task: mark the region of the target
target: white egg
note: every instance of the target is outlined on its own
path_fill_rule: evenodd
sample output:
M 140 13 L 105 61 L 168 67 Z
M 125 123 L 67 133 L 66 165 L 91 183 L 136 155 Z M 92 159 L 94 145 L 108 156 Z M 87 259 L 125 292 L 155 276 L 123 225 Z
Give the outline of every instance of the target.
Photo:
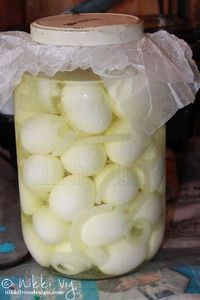
M 35 77 L 28 75 L 24 75 L 21 82 L 17 87 L 15 91 L 15 106 L 17 103 L 17 110 L 35 112 L 44 112 L 57 113 L 58 111 L 57 106 L 60 99 L 61 93 L 61 89 L 58 83 L 50 79 Z
M 129 223 L 129 221 L 125 213 L 112 211 L 114 212 L 111 212 L 99 214 L 88 219 L 82 226 L 81 233 L 81 237 L 82 241 L 88 245 L 93 246 L 102 246 L 108 244 L 109 244 L 121 238 L 127 234 L 130 228 Z
M 70 175 L 61 180 L 57 185 L 52 191 L 49 199 L 50 207 L 55 214 L 60 218 L 67 221 L 72 221 L 75 217 L 77 213 L 93 206 L 95 198 L 95 186 L 93 182 L 90 178 L 77 175 Z
M 37 234 L 41 239 L 42 240 L 48 244 L 57 244 L 63 242 L 67 239 L 68 235 L 69 225 L 66 223 L 57 218 L 49 208 L 39 208 L 33 215 L 33 225 Z
M 159 152 L 159 147 L 152 141 L 146 148 L 145 150 L 139 158 L 138 157 L 137 163 L 139 163 L 145 161 L 145 164 L 149 164 L 150 166 L 150 164 L 155 162 L 156 159 L 157 161 L 157 156 L 159 155 L 160 151 Z
M 34 116 L 26 120 L 21 128 L 20 135 L 20 139 L 23 146 L 29 153 L 36 154 L 46 154 L 51 153 L 55 149 L 56 145 L 60 138 L 60 131 L 64 123 L 62 118 L 58 116 L 54 115 L 46 114 L 42 113 Z
M 19 179 L 19 183 L 20 201 L 21 209 L 24 214 L 31 215 L 40 207 L 40 199 L 37 197 L 28 189 L 26 187 L 23 183 L 21 179 Z
M 102 171 L 97 174 L 95 178 L 95 182 L 97 187 L 97 194 L 98 192 L 101 194 L 96 196 L 99 196 L 104 203 L 111 203 L 115 205 L 122 205 L 127 203 L 135 197 L 137 193 L 139 188 L 138 184 L 137 179 L 132 170 L 121 166 L 111 165 L 107 165 Z
M 39 103 L 40 103 L 44 110 L 45 111 L 51 113 L 57 113 L 58 111 L 57 106 L 59 99 L 60 101 L 61 93 L 61 89 L 58 84 L 55 81 L 41 78 L 38 78 L 38 82 L 37 80 L 38 86 L 37 95 Z
M 52 155 L 56 156 L 60 156 L 64 154 L 76 140 L 78 135 L 73 130 L 69 129 L 62 137 L 58 142 L 56 145 L 55 149 L 52 154 Z
M 144 165 L 137 166 L 137 165 L 133 167 L 133 170 L 137 177 L 138 184 L 140 189 L 143 190 L 149 190 L 150 183 L 149 172 L 146 166 Z
M 137 218 L 143 218 L 148 220 L 151 224 L 151 225 L 155 225 L 158 221 L 164 209 L 163 202 L 163 197 L 156 193 L 150 193 L 146 195 L 146 198 L 142 205 L 139 209 L 134 216 L 135 220 Z
M 44 267 L 49 267 L 50 265 L 50 259 L 52 255 L 53 251 L 53 246 L 47 244 L 40 239 L 36 233 L 34 229 L 32 224 L 28 222 L 24 222 L 22 225 L 22 231 L 24 239 L 24 240 L 29 251 L 32 256 L 36 261 L 38 264 Z
M 149 93 L 147 77 L 139 72 L 128 72 L 130 73 L 120 78 L 111 79 L 107 78 L 103 80 L 109 95 L 111 95 L 111 99 L 110 99 L 114 114 L 118 117 L 121 118 L 127 117 L 133 124 L 140 124 L 141 120 L 148 116 L 150 109 L 151 101 L 149 101 Z
M 165 230 L 165 224 L 164 219 L 163 221 L 158 223 L 155 227 L 151 235 L 148 247 L 148 250 L 146 259 L 151 259 L 156 254 L 160 247 L 162 242 Z
M 105 264 L 100 266 L 99 269 L 104 273 L 110 275 L 121 275 L 130 271 L 134 269 L 140 265 L 144 260 L 146 255 L 147 250 L 147 246 L 135 247 L 132 246 L 124 240 L 121 240 L 117 242 L 112 244 L 111 244 L 105 248 L 108 255 L 108 260 Z
M 163 154 L 156 145 L 152 143 L 148 146 L 143 155 L 139 158 L 134 167 L 134 170 L 138 178 L 139 183 L 141 189 L 146 189 L 150 191 L 151 192 L 153 192 L 157 190 L 160 184 L 163 177 L 163 173 L 165 172 L 165 158 Z
M 23 173 L 23 177 L 24 181 L 29 188 L 35 191 L 40 192 L 50 192 L 53 188 L 64 176 L 65 171 L 63 166 L 61 162 L 58 158 L 50 156 L 51 155 L 33 155 L 31 156 L 25 160 L 24 164 Z
M 133 219 L 132 224 L 132 228 L 130 232 L 126 237 L 127 242 L 134 246 L 142 246 L 149 242 L 150 237 L 152 232 L 152 227 L 151 225 L 146 219 L 142 218 L 140 219 Z
M 80 146 L 72 145 L 65 153 L 61 158 L 61 160 L 63 164 L 67 171 L 73 174 L 80 174 L 84 176 L 90 176 L 94 175 L 100 170 L 103 168 L 106 162 L 106 154 L 103 146 L 101 145 L 92 145 Z
M 52 267 L 58 271 L 59 273 L 67 275 L 74 275 L 83 272 L 86 268 L 87 270 L 87 265 L 85 265 L 84 261 L 82 261 L 79 257 L 79 256 L 74 253 L 67 252 L 69 253 L 61 252 L 55 252 L 53 256 L 51 258 L 51 263 Z
M 91 246 L 86 246 L 84 249 L 84 251 L 89 259 L 91 260 L 93 264 L 97 266 L 101 266 L 101 265 L 106 263 L 108 259 L 108 256 L 103 247 Z
M 128 205 L 127 209 L 129 213 L 131 218 L 135 216 L 135 215 L 140 209 L 148 197 L 149 192 L 147 191 L 139 191 L 136 196 L 133 202 L 132 200 Z
M 14 95 L 14 116 L 15 124 L 17 123 L 21 126 L 26 120 L 34 115 L 34 114 L 39 112 L 39 109 L 36 107 L 32 105 L 32 102 L 29 93 L 29 89 L 27 84 L 23 79 L 20 84 L 16 87 Z
M 113 210 L 113 206 L 109 204 L 104 204 L 102 205 L 94 206 L 91 208 L 86 209 L 76 214 L 76 216 L 72 223 L 70 227 L 69 234 L 69 241 L 73 252 L 74 252 L 84 261 L 88 268 L 92 267 L 93 262 L 93 258 L 92 260 L 90 256 L 89 257 L 85 251 L 87 246 L 85 245 L 81 239 L 81 231 L 84 223 L 92 217 L 97 216 L 95 215 L 101 214 L 106 212 L 110 212 Z M 91 247 L 94 249 L 94 246 Z M 98 255 L 99 251 L 97 254 Z
M 126 134 L 130 134 L 130 138 L 128 141 L 116 142 L 107 143 L 106 142 L 105 147 L 107 154 L 111 161 L 112 161 L 118 164 L 127 166 L 132 164 L 142 153 L 149 140 L 149 138 L 144 132 L 136 130 L 126 121 L 124 120 L 116 120 L 111 126 L 107 132 L 107 134 L 118 134 L 122 133 Z
M 17 114 L 21 112 L 34 113 L 43 111 L 37 100 L 37 97 L 35 97 L 37 89 L 37 81 L 32 79 L 34 78 L 33 77 L 24 75 L 21 82 L 20 83 L 16 88 L 14 94 L 15 110 L 15 114 Z
M 112 96 L 108 95 L 108 99 L 110 104 L 112 108 L 113 113 L 119 118 L 122 119 L 126 117 L 125 114 L 122 109 L 119 102 L 115 99 L 117 98 L 113 98 Z
M 61 100 L 69 122 L 78 129 L 83 132 L 90 133 L 100 133 L 106 130 L 110 124 L 112 119 L 112 112 L 110 107 L 106 98 L 106 94 L 103 89 L 101 85 L 97 83 L 74 83 L 72 84 L 66 84 L 63 90 Z

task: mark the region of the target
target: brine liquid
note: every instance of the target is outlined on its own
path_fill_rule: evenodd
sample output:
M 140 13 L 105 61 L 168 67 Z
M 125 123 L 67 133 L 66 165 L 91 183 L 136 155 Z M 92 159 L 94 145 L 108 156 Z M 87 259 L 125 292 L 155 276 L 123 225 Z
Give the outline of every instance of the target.
M 85 279 L 105 278 L 124 274 L 137 268 L 155 255 L 161 244 L 164 232 L 165 198 L 165 130 L 164 126 L 160 128 L 150 137 L 128 122 L 116 101 L 111 97 L 100 79 L 90 74 L 85 77 L 73 71 L 73 76 L 62 74 L 54 78 L 49 79 L 43 76 L 33 77 L 29 75 L 24 75 L 22 81 L 16 89 L 15 94 L 15 120 L 20 196 L 22 216 L 22 229 L 25 242 L 32 256 L 41 266 L 48 267 L 62 275 Z

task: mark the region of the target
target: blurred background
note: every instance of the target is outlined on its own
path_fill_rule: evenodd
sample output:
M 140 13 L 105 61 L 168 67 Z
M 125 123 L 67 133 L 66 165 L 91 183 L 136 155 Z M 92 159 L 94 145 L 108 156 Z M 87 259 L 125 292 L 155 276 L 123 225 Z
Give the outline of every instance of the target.
M 66 10 L 75 10 L 81 12 L 85 11 L 92 12 L 107 11 L 119 13 L 127 13 L 142 16 L 156 16 L 160 15 L 181 17 L 182 21 L 189 22 L 191 26 L 195 26 L 198 24 L 200 17 L 200 1 L 196 0 L 150 0 L 152 1 L 141 0 L 66 0 L 1 0 L 0 5 L 0 26 L 1 30 L 14 29 L 19 28 L 28 29 L 29 24 L 34 20 L 41 17 L 50 15 L 59 14 Z

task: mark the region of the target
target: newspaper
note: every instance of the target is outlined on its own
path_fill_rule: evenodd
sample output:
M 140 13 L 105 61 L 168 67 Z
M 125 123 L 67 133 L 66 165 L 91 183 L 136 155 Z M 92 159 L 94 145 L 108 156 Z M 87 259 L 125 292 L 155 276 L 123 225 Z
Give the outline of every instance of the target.
M 189 248 L 200 247 L 200 220 L 199 216 L 200 208 L 200 167 L 200 136 L 197 135 L 187 140 L 185 144 L 185 151 L 183 152 L 176 153 L 170 149 L 167 152 L 167 164 L 168 168 L 167 173 L 167 182 L 168 186 L 167 191 L 167 213 L 166 236 L 163 246 L 165 248 Z
M 139 300 L 150 299 L 148 300 L 166 299 L 172 296 L 182 300 L 179 296 L 186 294 L 189 300 L 189 295 L 197 295 L 196 299 L 200 299 L 200 267 L 198 267 L 200 258 L 193 255 L 190 257 L 191 261 L 191 265 L 187 264 L 188 255 L 182 257 L 181 262 L 177 262 L 175 258 L 175 253 L 173 253 L 173 260 L 171 256 L 170 266 L 167 268 L 168 260 L 162 260 L 161 256 L 158 261 L 151 262 L 139 271 L 125 276 L 113 279 L 97 281 L 86 281 L 72 280 L 68 278 L 55 276 L 48 271 L 40 267 L 32 260 L 14 268 L 0 272 L 0 299 L 17 299 L 35 300 L 44 299 L 57 300 L 61 299 L 74 300 L 132 300 L 134 299 Z

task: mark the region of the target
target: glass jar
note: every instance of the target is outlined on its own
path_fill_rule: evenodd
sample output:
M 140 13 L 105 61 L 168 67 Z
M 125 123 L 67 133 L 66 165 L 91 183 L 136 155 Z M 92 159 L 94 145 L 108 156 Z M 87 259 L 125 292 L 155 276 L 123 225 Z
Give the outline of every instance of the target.
M 110 93 L 101 77 L 88 70 L 78 70 L 67 72 L 58 72 L 54 77 L 49 77 L 41 73 L 36 76 L 25 73 L 21 82 L 16 89 L 14 97 L 15 107 L 15 122 L 20 196 L 22 216 L 22 227 L 24 239 L 32 256 L 41 266 L 50 268 L 53 272 L 73 278 L 90 279 L 107 278 L 124 274 L 134 270 L 152 258 L 159 249 L 164 234 L 165 204 L 165 125 L 158 129 L 153 135 L 149 136 L 129 122 L 125 114 Z M 129 76 L 141 76 L 138 72 Z

